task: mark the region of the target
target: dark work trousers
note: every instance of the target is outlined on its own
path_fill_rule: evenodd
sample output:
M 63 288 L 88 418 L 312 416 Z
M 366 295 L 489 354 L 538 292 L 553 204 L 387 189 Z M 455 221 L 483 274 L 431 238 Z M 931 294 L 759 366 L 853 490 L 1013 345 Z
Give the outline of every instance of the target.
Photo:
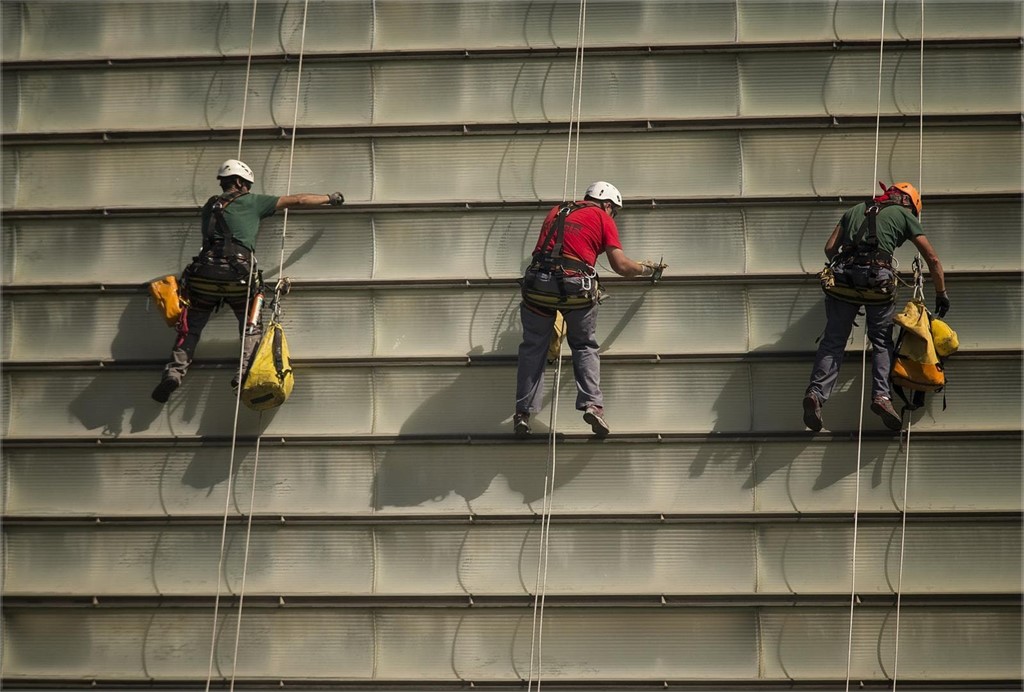
M 263 334 L 262 315 L 257 315 L 256 324 L 246 333 L 246 314 L 247 300 L 244 292 L 239 296 L 221 297 L 189 290 L 186 283 L 185 296 L 189 303 L 183 313 L 176 342 L 171 354 L 171 359 L 164 368 L 163 379 L 174 379 L 180 384 L 193 360 L 195 351 L 205 327 L 218 306 L 225 304 L 232 310 L 239 324 L 239 332 L 243 342 L 243 351 L 241 367 L 232 382 L 233 387 L 241 382 Z M 255 294 L 253 299 L 248 302 L 251 309 Z
M 522 303 L 520 308 L 523 330 L 523 340 L 518 351 L 516 412 L 535 413 L 541 409 L 543 402 L 543 386 L 548 347 L 554 330 L 555 316 L 553 310 L 550 315 L 541 314 Z M 599 346 L 596 339 L 597 303 L 590 307 L 562 311 L 566 329 L 566 339 L 571 350 L 574 373 L 577 389 L 576 408 L 583 411 L 590 405 L 603 407 L 603 397 L 600 387 L 600 369 Z
M 822 404 L 827 401 L 836 383 L 848 340 L 860 306 L 825 295 L 825 304 L 827 322 L 824 333 L 818 348 L 807 391 L 814 394 Z M 892 354 L 894 346 L 892 337 L 895 302 L 882 305 L 865 305 L 867 336 L 872 348 L 872 397 L 882 396 L 890 398 L 890 386 L 889 382 Z

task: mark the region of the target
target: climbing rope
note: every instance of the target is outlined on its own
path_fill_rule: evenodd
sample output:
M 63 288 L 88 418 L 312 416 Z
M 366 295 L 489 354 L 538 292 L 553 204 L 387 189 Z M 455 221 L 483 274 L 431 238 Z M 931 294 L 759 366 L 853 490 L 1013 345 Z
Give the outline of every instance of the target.
M 851 675 L 854 615 L 856 600 L 856 580 L 860 487 L 860 473 L 862 457 L 862 441 L 865 395 L 868 385 L 866 365 L 867 347 L 867 325 L 865 325 L 864 343 L 862 357 L 862 383 L 858 429 L 855 480 L 855 507 L 854 512 L 850 604 L 845 691 L 849 692 Z M 895 642 L 893 673 L 893 690 L 896 689 L 898 665 L 899 637 L 909 484 L 910 442 L 913 416 L 908 416 L 904 471 L 903 508 L 901 512 L 901 533 L 898 575 L 896 591 Z M 873 175 L 871 184 L 872 194 L 877 180 L 882 82 L 884 53 L 885 17 L 885 0 L 882 0 L 877 88 Z M 923 189 L 923 132 L 924 32 L 924 0 L 920 1 L 919 72 L 919 111 L 918 190 Z M 914 260 L 914 288 L 913 299 L 923 299 L 923 279 L 920 266 L 921 258 L 919 253 Z M 918 209 L 919 219 L 922 212 Z
M 542 681 L 543 621 L 548 573 L 551 513 L 557 463 L 557 417 L 562 363 L 561 352 L 561 339 L 559 339 L 551 408 L 549 417 L 548 456 L 550 471 L 545 473 L 544 490 L 541 512 L 537 573 L 534 591 L 530 662 L 527 692 L 532 692 L 536 670 L 536 691 L 540 692 Z M 573 127 L 575 121 L 575 152 L 572 195 L 575 200 L 578 177 L 580 114 L 582 100 L 582 77 L 585 40 L 586 0 L 580 0 L 569 119 L 568 136 L 562 202 L 569 201 L 568 183 L 570 163 L 574 150 Z
M 208 672 L 205 689 L 209 692 L 213 675 L 213 666 L 216 649 L 221 584 L 223 580 L 227 522 L 232 494 L 242 385 L 242 371 L 245 354 L 245 326 L 243 322 L 243 331 L 238 363 L 239 380 L 236 395 L 229 466 L 218 563 L 217 581 Z M 233 692 L 235 684 L 243 607 L 251 539 L 252 522 L 254 511 L 260 443 L 262 438 L 261 433 L 257 438 L 255 447 L 252 484 L 246 530 L 243 561 L 229 689 Z M 291 187 L 303 58 L 308 11 L 308 0 L 304 4 L 296 85 L 296 93 L 291 136 L 286 195 L 290 193 Z M 242 146 L 255 27 L 257 0 L 254 0 L 242 111 L 237 158 L 241 158 Z M 278 281 L 273 306 L 275 319 L 279 316 L 282 288 L 286 285 L 283 280 L 284 245 L 287 233 L 288 209 L 284 210 Z M 249 272 L 245 316 L 249 315 L 252 287 L 253 272 Z M 259 417 L 257 430 L 262 430 L 262 411 Z
M 899 566 L 897 585 L 894 641 L 893 682 L 893 692 L 897 688 L 900 635 L 902 588 L 906 535 L 907 517 L 909 505 L 909 475 L 911 435 L 913 419 L 912 412 L 909 412 L 907 423 L 904 468 L 903 506 L 901 514 L 901 532 Z M 919 190 L 923 190 L 923 150 L 924 46 L 925 24 L 925 0 L 920 1 L 919 70 L 919 157 L 918 178 Z M 921 264 L 922 259 L 919 252 L 914 259 L 915 278 L 914 299 L 919 299 L 924 303 L 924 285 Z M 923 209 L 918 209 L 918 218 L 923 219 Z

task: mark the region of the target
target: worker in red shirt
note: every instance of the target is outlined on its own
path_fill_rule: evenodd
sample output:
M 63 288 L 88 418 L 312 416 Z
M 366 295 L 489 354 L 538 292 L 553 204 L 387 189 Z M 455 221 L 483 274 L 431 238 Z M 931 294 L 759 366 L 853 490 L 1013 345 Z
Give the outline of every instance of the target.
M 605 252 L 613 271 L 626 278 L 653 276 L 665 266 L 651 262 L 637 262 L 629 258 L 622 249 L 614 218 L 622 206 L 621 193 L 610 183 L 599 181 L 588 186 L 583 201 L 558 205 L 551 210 L 545 219 L 533 255 L 533 259 L 523 278 L 523 300 L 520 310 L 524 337 L 518 352 L 517 391 L 513 425 L 516 436 L 524 437 L 530 435 L 530 416 L 542 407 L 544 370 L 557 312 L 562 312 L 572 356 L 577 391 L 576 407 L 597 436 L 606 436 L 610 430 L 604 418 L 603 398 L 599 383 L 600 377 L 599 345 L 596 340 L 596 320 L 600 291 L 595 265 L 599 254 Z

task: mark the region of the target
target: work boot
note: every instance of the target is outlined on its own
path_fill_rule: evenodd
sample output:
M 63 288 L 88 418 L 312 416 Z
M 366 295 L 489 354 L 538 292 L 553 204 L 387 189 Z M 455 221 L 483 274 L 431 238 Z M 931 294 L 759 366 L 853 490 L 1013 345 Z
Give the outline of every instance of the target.
M 531 431 L 529 423 L 530 415 L 529 413 L 518 412 L 514 414 L 513 420 L 514 432 L 517 437 L 524 438 L 530 435 Z
M 154 389 L 151 394 L 152 399 L 157 402 L 162 404 L 167 402 L 170 396 L 180 385 L 180 381 L 165 376 L 161 381 Z
M 899 414 L 895 410 L 889 398 L 882 396 L 878 396 L 873 399 L 871 406 L 871 410 L 879 416 L 885 426 L 889 429 L 895 431 L 901 430 L 902 426 L 902 420 Z
M 821 413 L 821 406 L 820 402 L 815 394 L 808 392 L 803 400 L 803 421 L 806 427 L 815 432 L 821 432 L 823 425 Z
M 593 433 L 599 437 L 604 437 L 610 433 L 610 429 L 603 417 L 603 408 L 595 405 L 591 405 L 585 408 L 583 419 L 591 426 Z

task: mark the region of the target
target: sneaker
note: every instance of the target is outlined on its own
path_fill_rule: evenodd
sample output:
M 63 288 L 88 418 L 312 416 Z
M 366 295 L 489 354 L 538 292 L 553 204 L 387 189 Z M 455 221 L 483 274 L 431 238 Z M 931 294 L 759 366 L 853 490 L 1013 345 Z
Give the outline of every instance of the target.
M 164 378 L 154 389 L 151 394 L 151 398 L 157 402 L 162 404 L 167 402 L 171 394 L 180 386 L 180 382 L 174 379 L 168 378 Z
M 594 434 L 600 437 L 604 437 L 610 433 L 610 429 L 603 417 L 603 408 L 592 405 L 586 408 L 583 418 L 591 427 Z
M 823 425 L 821 413 L 821 405 L 819 400 L 814 394 L 809 392 L 803 399 L 803 421 L 806 427 L 815 432 L 821 432 Z
M 889 429 L 895 431 L 899 431 L 902 427 L 902 420 L 900 415 L 896 412 L 891 403 L 890 399 L 880 396 L 873 399 L 870 410 L 879 416 L 885 426 Z
M 514 414 L 513 420 L 514 432 L 517 437 L 525 438 L 530 435 L 531 431 L 529 423 L 530 415 L 529 413 L 520 413 L 518 412 Z

